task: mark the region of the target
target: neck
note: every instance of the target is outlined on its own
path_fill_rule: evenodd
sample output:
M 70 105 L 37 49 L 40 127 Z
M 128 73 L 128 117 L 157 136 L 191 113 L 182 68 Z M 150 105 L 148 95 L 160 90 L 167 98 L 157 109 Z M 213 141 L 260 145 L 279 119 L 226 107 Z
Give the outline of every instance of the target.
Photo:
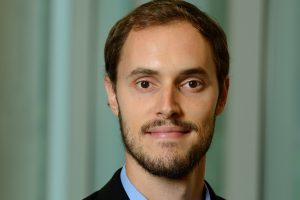
M 126 173 L 129 179 L 136 188 L 140 192 L 148 199 L 155 200 L 161 199 L 172 200 L 196 200 L 202 199 L 202 195 L 204 190 L 204 183 L 205 161 L 205 157 L 202 158 L 198 165 L 197 164 L 190 173 L 183 177 L 179 179 L 171 179 L 163 177 L 159 177 L 151 174 L 139 165 L 132 156 L 126 153 Z

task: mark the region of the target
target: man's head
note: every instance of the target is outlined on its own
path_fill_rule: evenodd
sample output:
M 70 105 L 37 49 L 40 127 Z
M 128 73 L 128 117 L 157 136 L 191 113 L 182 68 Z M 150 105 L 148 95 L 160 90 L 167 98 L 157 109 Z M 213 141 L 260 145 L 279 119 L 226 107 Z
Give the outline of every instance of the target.
M 226 100 L 228 85 L 228 77 L 229 59 L 225 34 L 215 23 L 202 12 L 195 7 L 183 1 L 171 0 L 161 0 L 150 2 L 139 7 L 117 23 L 111 30 L 106 43 L 105 52 L 106 72 L 105 85 L 108 96 L 109 103 L 113 112 L 119 117 L 123 139 L 129 159 L 133 160 L 149 172 L 155 175 L 171 178 L 179 178 L 190 172 L 200 161 L 205 155 L 210 145 L 213 133 L 215 117 L 223 110 Z
M 139 7 L 130 13 L 115 24 L 111 30 L 107 39 L 105 47 L 105 66 L 106 72 L 113 84 L 116 84 L 117 80 L 118 66 L 122 52 L 122 48 L 131 30 L 139 30 L 154 26 L 163 25 L 176 21 L 186 21 L 195 27 L 206 39 L 210 43 L 213 53 L 213 57 L 216 67 L 220 93 L 221 96 L 223 88 L 222 85 L 229 72 L 229 56 L 225 34 L 221 28 L 210 18 L 203 12 L 191 4 L 181 0 L 154 0 Z

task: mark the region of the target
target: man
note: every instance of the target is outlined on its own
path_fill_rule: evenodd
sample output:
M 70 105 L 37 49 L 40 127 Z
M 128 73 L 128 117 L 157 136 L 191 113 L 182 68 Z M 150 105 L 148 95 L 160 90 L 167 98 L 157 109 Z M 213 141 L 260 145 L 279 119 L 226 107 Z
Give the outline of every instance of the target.
M 178 0 L 154 0 L 139 7 L 118 22 L 112 29 L 108 37 L 105 48 L 106 75 L 104 81 L 110 107 L 112 111 L 119 119 L 123 141 L 126 148 L 125 157 L 125 165 L 117 171 L 110 181 L 101 189 L 85 199 L 92 200 L 109 199 L 114 200 L 131 199 L 135 200 L 144 199 L 152 199 L 175 200 L 179 199 L 192 200 L 222 199 L 216 195 L 204 179 L 205 167 L 205 156 L 212 140 L 216 116 L 222 112 L 226 102 L 229 83 L 228 73 L 229 69 L 229 58 L 225 34 L 218 25 L 196 7 L 186 2 Z

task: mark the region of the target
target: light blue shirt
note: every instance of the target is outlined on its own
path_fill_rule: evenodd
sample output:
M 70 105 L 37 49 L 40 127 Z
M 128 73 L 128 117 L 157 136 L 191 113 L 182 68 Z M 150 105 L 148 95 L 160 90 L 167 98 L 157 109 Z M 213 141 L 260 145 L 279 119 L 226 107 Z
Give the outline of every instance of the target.
M 130 200 L 147 200 L 135 187 L 130 181 L 127 176 L 126 171 L 125 165 L 124 165 L 121 171 L 120 178 L 121 178 L 121 182 L 125 191 L 127 194 Z M 211 200 L 209 192 L 207 187 L 205 184 L 205 200 Z

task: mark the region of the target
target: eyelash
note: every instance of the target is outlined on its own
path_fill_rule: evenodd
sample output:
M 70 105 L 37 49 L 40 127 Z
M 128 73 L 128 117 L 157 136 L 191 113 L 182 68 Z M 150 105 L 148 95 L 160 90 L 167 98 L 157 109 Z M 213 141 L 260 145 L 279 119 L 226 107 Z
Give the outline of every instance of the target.
M 151 82 L 146 80 L 142 80 L 137 82 L 136 83 L 137 87 L 142 89 L 146 89 L 150 87 L 152 84 L 153 83 L 149 83 Z M 146 88 L 142 86 L 144 82 L 144 85 L 146 82 L 148 87 L 146 87 Z
M 191 80 L 186 81 L 180 86 L 184 88 L 186 87 L 190 89 L 194 90 L 198 89 L 197 90 L 202 88 L 204 85 L 202 81 L 196 80 L 191 79 Z M 196 86 L 193 87 L 189 84 L 194 84 L 192 83 L 196 83 Z
M 190 79 L 185 81 L 181 84 L 179 84 L 179 89 L 182 90 L 188 90 L 192 92 L 198 92 L 202 90 L 205 86 L 205 83 L 202 81 L 195 79 Z M 153 90 L 155 85 L 154 83 L 148 80 L 144 79 L 141 79 L 135 82 L 136 89 L 143 91 L 148 92 Z M 193 87 L 191 87 L 190 83 L 195 84 L 195 83 L 197 84 Z M 146 84 L 146 87 L 143 87 L 143 84 Z

